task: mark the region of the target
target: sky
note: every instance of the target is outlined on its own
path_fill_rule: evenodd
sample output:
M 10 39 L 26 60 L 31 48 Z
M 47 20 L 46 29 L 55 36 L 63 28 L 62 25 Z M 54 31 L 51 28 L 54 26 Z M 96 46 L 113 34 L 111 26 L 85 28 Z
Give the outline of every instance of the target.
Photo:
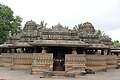
M 120 34 L 119 36 L 120 28 L 120 8 L 120 0 L 0 0 L 0 3 L 7 5 L 14 11 L 14 15 L 16 16 L 17 15 L 23 18 L 22 26 L 24 27 L 24 25 L 27 21 L 32 20 L 36 22 L 38 24 L 43 20 L 48 23 L 47 27 L 52 27 L 50 26 L 56 25 L 59 23 L 64 26 L 68 26 L 71 28 L 75 27 L 73 26 L 82 23 L 88 22 L 92 23 L 96 30 L 99 29 L 103 31 L 112 38 L 113 42 L 115 40 L 119 40 L 120 42 Z

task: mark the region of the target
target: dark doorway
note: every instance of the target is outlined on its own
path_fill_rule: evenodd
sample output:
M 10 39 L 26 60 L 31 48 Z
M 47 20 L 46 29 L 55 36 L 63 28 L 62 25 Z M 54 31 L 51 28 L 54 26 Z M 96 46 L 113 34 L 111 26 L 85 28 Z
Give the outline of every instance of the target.
M 55 57 L 54 57 L 53 70 L 54 71 L 65 71 L 65 64 L 64 66 L 65 62 L 65 58 L 63 54 L 62 56 L 62 53 L 57 53 Z
M 53 66 L 53 71 L 65 71 L 65 54 L 64 50 L 66 50 L 62 47 L 54 47 L 53 50 L 53 61 L 54 59 L 53 63 L 54 61 Z
M 53 53 L 53 71 L 65 71 L 65 54 L 71 54 L 72 48 L 68 47 L 59 47 L 55 46 L 52 46 L 48 47 L 48 53 Z

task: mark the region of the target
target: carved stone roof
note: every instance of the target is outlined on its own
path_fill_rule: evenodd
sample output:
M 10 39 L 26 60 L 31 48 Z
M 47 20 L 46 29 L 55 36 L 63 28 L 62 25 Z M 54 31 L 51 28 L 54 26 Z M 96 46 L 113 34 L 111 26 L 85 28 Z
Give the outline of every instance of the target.
M 91 46 L 88 47 L 93 48 L 109 48 L 109 46 L 102 44 L 98 44 L 92 43 Z
M 85 22 L 87 23 L 83 23 L 81 27 L 80 32 L 87 34 L 94 34 L 95 32 L 94 26 L 89 22 Z
M 86 26 L 93 27 L 93 26 L 90 22 L 86 22 L 82 24 L 84 25 L 82 26 Z
M 1 48 L 7 48 L 13 44 L 11 44 L 3 43 L 5 44 L 1 44 L 0 47 Z
M 33 45 L 44 46 L 42 45 L 49 46 L 67 46 L 71 47 L 75 46 L 77 47 L 84 46 L 88 46 L 89 44 L 90 48 L 98 48 L 102 47 L 103 48 L 107 48 L 111 46 L 107 45 L 109 46 L 105 46 L 109 43 L 102 43 L 105 42 L 109 42 L 112 40 L 108 37 L 104 37 L 100 39 L 99 38 L 95 33 L 95 31 L 94 27 L 91 23 L 87 22 L 80 25 L 80 30 L 82 31 L 78 31 L 80 32 L 67 28 L 69 27 L 64 26 L 66 27 L 63 26 L 59 23 L 51 28 L 46 28 L 42 30 L 41 31 L 37 30 L 37 25 L 34 21 L 30 20 L 32 21 L 27 21 L 24 28 L 23 27 L 23 32 L 21 34 L 17 35 L 10 36 L 12 37 L 8 39 L 8 43 L 14 44 L 11 46 L 18 47 L 29 47 Z M 100 43 L 102 44 L 99 44 Z
M 78 41 L 64 40 L 36 40 L 36 41 L 29 43 L 32 45 L 46 46 L 64 46 L 75 47 L 88 46 L 90 46 L 88 44 L 83 42 L 84 41 Z
M 25 30 L 36 30 L 37 29 L 37 25 L 34 21 L 30 20 L 32 21 L 27 21 L 24 28 L 22 29 Z
M 51 30 L 54 31 L 60 31 L 58 32 L 64 31 L 68 31 L 68 28 L 66 27 L 64 27 L 59 23 L 53 27 L 52 28 Z
M 31 47 L 31 45 L 29 43 L 25 42 L 17 42 L 9 46 L 12 47 Z
M 120 49 L 115 49 L 117 50 L 111 50 L 111 52 L 119 52 L 120 54 Z
M 28 25 L 31 26 L 29 25 L 36 26 L 36 23 L 35 22 L 31 20 L 32 21 L 27 21 L 25 25 L 26 26 Z

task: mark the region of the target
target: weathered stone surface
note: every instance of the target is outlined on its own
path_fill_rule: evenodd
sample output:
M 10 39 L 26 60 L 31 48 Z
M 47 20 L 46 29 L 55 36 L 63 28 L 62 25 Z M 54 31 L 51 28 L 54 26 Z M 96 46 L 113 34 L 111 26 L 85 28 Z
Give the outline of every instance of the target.
M 71 78 L 75 78 L 76 74 L 75 76 L 75 73 L 71 72 L 67 72 L 65 76 Z

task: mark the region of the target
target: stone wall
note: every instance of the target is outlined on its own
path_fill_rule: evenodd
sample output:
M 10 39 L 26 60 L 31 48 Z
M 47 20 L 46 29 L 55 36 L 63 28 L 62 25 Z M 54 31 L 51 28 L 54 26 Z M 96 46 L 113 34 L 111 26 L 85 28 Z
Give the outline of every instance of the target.
M 14 53 L 12 57 L 12 62 L 13 66 L 12 64 L 11 69 L 31 69 L 32 61 L 33 54 L 31 53 L 25 53 L 17 54 L 19 53 Z
M 72 54 L 69 54 L 65 55 L 65 70 L 68 71 L 74 71 L 85 70 L 86 66 L 85 67 L 86 62 L 85 55 L 79 55 L 81 54 L 76 55 Z
M 52 71 L 53 71 L 53 54 L 51 53 L 44 53 L 46 54 L 40 53 L 23 53 L 25 54 L 21 53 L 20 54 L 16 53 L 2 53 L 0 56 L 0 65 L 6 67 L 8 67 L 12 69 L 30 69 L 32 74 L 40 74 L 41 72 Z M 91 55 L 75 54 L 66 54 L 65 57 L 65 71 L 71 71 L 80 72 L 82 69 L 82 71 L 86 69 L 91 69 L 97 71 L 105 70 L 111 68 L 116 68 L 118 63 L 117 60 L 117 56 L 115 55 Z
M 13 54 L 11 53 L 1 53 L 0 58 L 0 66 L 7 67 L 11 67 L 12 65 L 12 61 L 13 59 L 12 58 Z
M 49 54 L 45 53 L 47 54 L 38 53 L 34 53 L 33 56 L 32 65 L 31 74 L 40 74 L 42 72 L 48 71 L 52 71 L 53 65 L 53 54 Z
M 117 61 L 117 56 L 115 55 L 106 55 L 106 60 L 107 68 L 113 68 L 117 67 L 118 62 Z
M 106 56 L 104 55 L 87 55 L 85 56 L 86 60 L 86 65 L 87 69 L 90 69 L 95 71 L 106 70 L 107 68 L 106 60 Z

